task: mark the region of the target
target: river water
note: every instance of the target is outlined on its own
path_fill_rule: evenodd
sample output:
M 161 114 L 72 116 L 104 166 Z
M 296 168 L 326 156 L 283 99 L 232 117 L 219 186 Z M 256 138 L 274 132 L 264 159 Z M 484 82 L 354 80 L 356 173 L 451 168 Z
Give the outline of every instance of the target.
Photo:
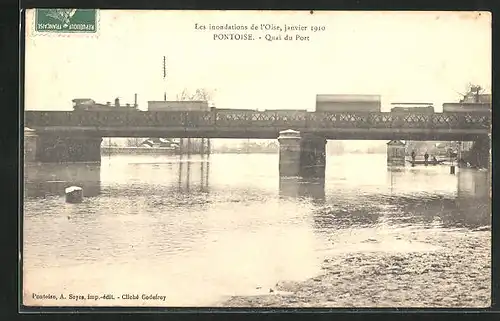
M 29 165 L 25 169 L 24 233 L 23 246 L 24 303 L 34 305 L 178 306 L 484 306 L 490 303 L 490 181 L 488 173 L 463 168 L 451 175 L 447 166 L 387 168 L 385 155 L 350 155 L 328 156 L 325 181 L 302 182 L 292 179 L 279 179 L 277 154 L 214 154 L 209 157 L 193 156 L 181 159 L 177 156 L 103 156 L 101 165 L 79 164 L 55 164 Z M 72 184 L 83 186 L 85 197 L 82 204 L 66 204 L 64 198 L 64 188 Z M 97 300 L 89 299 L 88 294 L 111 296 Z M 432 268 L 440 259 L 444 262 L 440 271 Z M 364 272 L 371 261 L 370 268 L 376 272 Z M 282 287 L 287 282 L 295 287 Z

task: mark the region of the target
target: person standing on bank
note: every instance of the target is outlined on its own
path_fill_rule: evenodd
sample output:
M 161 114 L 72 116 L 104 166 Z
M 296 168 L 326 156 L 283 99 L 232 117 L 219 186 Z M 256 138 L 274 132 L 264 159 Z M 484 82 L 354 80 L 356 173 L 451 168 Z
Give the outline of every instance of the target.
M 429 155 L 427 152 L 424 154 L 425 164 L 427 167 Z
M 415 150 L 413 150 L 411 154 L 412 161 L 412 165 L 414 165 L 416 156 Z

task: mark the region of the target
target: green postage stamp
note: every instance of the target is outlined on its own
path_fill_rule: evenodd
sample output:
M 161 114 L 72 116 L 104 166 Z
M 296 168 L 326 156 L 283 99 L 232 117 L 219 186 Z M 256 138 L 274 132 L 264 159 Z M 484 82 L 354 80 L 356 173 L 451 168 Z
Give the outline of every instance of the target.
M 35 20 L 35 30 L 38 32 L 65 33 L 97 33 L 97 9 L 36 9 Z

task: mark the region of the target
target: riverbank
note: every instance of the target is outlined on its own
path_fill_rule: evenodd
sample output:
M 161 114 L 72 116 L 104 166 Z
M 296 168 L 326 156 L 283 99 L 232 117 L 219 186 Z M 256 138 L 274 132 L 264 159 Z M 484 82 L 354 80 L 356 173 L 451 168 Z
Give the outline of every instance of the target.
M 154 148 L 142 147 L 101 147 L 101 154 L 104 155 L 125 154 L 132 155 L 138 154 L 167 155 L 174 155 L 178 154 L 177 149 L 168 147 L 158 147 Z
M 473 231 L 461 230 L 416 230 L 410 233 L 392 235 L 395 244 L 399 242 L 407 242 L 416 250 L 400 251 L 389 248 L 384 248 L 377 250 L 334 254 L 326 255 L 323 261 L 321 275 L 299 282 L 280 281 L 273 288 L 265 289 L 268 294 L 242 297 L 235 296 L 218 305 L 226 307 L 411 307 L 485 307 L 490 306 L 491 286 L 491 273 L 490 258 L 491 234 L 488 228 Z M 416 251 L 422 245 L 431 246 L 434 250 Z M 376 249 L 377 239 L 368 239 L 364 243 L 373 243 L 372 249 Z M 334 245 L 336 240 L 332 237 L 331 241 Z

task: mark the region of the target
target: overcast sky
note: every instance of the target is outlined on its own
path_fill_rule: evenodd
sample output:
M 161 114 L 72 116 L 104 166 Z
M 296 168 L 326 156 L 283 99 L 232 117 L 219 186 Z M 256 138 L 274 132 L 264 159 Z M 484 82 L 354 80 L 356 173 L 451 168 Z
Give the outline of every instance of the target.
M 99 102 L 113 101 L 116 96 L 124 102 L 133 102 L 134 93 L 138 93 L 140 109 L 146 109 L 148 100 L 162 100 L 164 89 L 162 77 L 162 56 L 167 56 L 168 76 L 166 87 L 167 95 L 171 100 L 183 89 L 207 88 L 215 91 L 214 102 L 218 108 L 299 109 L 314 110 L 315 94 L 382 94 L 383 105 L 398 101 L 418 101 L 440 103 L 459 99 L 457 91 L 464 92 L 467 82 L 474 82 L 491 89 L 491 22 L 489 14 L 458 13 L 342 12 L 332 13 L 236 12 L 107 11 L 101 10 L 99 14 L 99 34 L 93 37 L 77 35 L 33 35 L 33 11 L 27 14 L 25 107 L 29 110 L 70 110 L 72 98 L 92 98 Z M 194 23 L 205 24 L 231 24 L 246 25 L 268 23 L 283 25 L 325 26 L 325 32 L 300 32 L 310 37 L 310 41 L 282 41 L 268 42 L 263 39 L 251 41 L 213 41 L 213 31 L 194 31 Z M 254 37 L 265 37 L 265 32 L 254 32 Z

